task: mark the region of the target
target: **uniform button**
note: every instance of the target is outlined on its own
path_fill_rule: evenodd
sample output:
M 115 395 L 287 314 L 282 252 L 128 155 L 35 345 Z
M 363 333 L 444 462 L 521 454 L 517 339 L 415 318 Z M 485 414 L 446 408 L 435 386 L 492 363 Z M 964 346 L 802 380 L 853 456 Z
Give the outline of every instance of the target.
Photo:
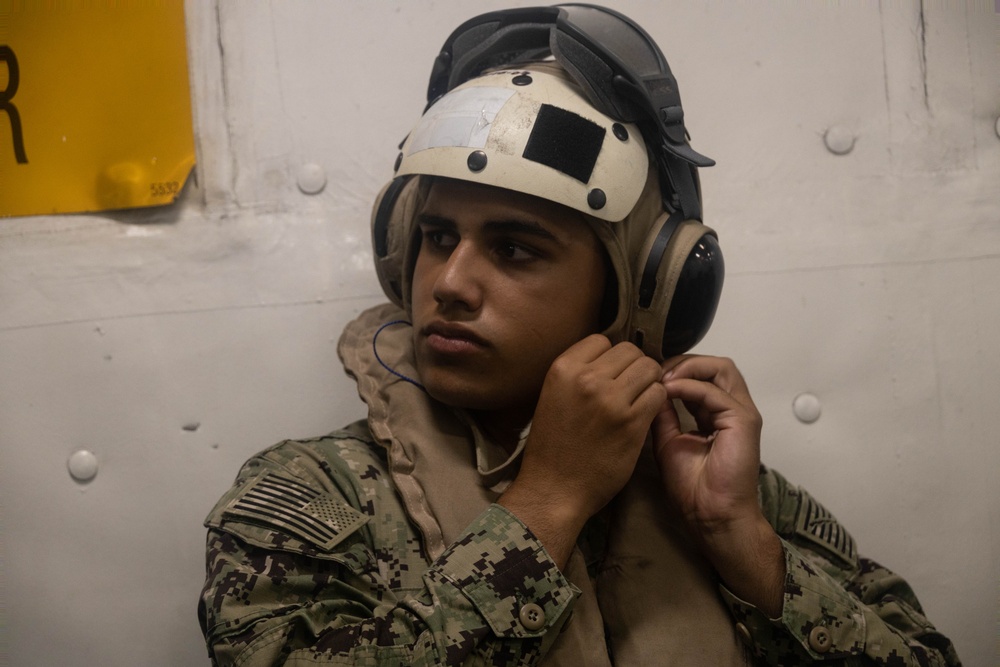
M 736 626 L 736 630 L 739 637 L 744 644 L 750 647 L 754 646 L 753 645 L 753 641 L 749 630 L 746 625 L 742 623 L 738 623 Z
M 534 603 L 529 603 L 522 606 L 519 613 L 519 619 L 523 627 L 530 631 L 536 631 L 542 628 L 545 624 L 545 617 L 543 609 L 538 605 Z
M 826 653 L 832 648 L 832 639 L 829 630 L 822 626 L 816 626 L 810 631 L 808 639 L 811 648 L 818 653 Z

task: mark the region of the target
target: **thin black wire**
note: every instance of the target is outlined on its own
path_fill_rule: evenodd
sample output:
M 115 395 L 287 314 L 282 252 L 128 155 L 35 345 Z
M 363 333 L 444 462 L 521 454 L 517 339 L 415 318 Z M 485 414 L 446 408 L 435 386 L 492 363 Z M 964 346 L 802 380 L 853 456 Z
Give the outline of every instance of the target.
M 372 344 L 373 351 L 377 360 L 387 371 L 403 380 L 416 386 L 422 390 L 426 391 L 425 387 L 417 381 L 401 373 L 390 367 L 383 361 L 378 352 L 376 345 L 379 334 L 387 327 L 398 324 L 403 324 L 412 326 L 412 323 L 404 320 L 394 320 L 383 325 L 374 333 Z

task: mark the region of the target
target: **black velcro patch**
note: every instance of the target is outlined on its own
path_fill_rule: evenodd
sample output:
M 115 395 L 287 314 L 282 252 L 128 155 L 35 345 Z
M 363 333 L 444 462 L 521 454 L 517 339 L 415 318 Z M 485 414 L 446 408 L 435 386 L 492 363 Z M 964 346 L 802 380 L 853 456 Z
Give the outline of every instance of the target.
M 806 493 L 803 493 L 802 503 L 800 504 L 796 523 L 796 533 L 800 536 L 809 540 L 823 548 L 827 551 L 849 563 L 853 564 L 857 558 L 856 548 L 853 538 L 828 510 Z
M 333 496 L 316 490 L 289 477 L 270 472 L 251 483 L 225 510 L 224 516 L 236 517 L 273 527 L 328 551 L 359 527 L 368 521 L 368 517 Z
M 543 103 L 537 116 L 523 153 L 523 158 L 548 166 L 584 183 L 589 181 L 601 150 L 606 132 L 605 128 L 572 112 Z

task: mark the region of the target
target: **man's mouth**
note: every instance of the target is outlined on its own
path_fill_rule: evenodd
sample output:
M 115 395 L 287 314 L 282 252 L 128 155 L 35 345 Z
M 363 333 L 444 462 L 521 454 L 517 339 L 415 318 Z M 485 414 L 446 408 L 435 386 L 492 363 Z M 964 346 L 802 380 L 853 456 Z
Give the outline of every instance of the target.
M 438 321 L 424 327 L 421 332 L 431 350 L 444 354 L 460 354 L 473 352 L 489 346 L 488 342 L 469 327 L 461 324 Z

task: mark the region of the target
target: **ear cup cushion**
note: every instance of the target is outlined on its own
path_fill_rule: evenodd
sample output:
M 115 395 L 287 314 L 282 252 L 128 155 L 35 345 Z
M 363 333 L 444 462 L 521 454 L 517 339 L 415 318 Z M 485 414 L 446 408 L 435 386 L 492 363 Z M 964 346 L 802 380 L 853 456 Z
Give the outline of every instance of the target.
M 706 334 L 715 314 L 721 292 L 724 267 L 721 251 L 713 231 L 696 220 L 677 221 L 664 215 L 657 234 L 650 235 L 635 265 L 634 280 L 636 299 L 629 328 L 629 338 L 648 355 L 661 361 L 691 348 Z M 664 238 L 668 233 L 669 237 L 664 250 Z
M 385 186 L 376 198 L 373 207 L 371 221 L 372 243 L 376 273 L 383 290 L 390 301 L 403 308 L 404 294 L 404 261 L 409 233 L 408 229 L 419 207 L 418 184 L 419 179 L 411 176 L 402 176 L 394 179 Z

